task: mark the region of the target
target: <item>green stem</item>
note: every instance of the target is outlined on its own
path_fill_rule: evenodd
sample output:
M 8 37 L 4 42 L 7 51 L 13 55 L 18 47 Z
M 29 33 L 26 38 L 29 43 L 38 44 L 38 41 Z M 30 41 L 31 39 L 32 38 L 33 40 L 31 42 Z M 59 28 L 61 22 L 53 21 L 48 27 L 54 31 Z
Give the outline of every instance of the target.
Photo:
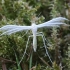
M 17 55 L 15 54 L 17 65 L 19 70 L 21 70 L 21 68 L 19 64 L 19 61 Z
M 30 57 L 29 64 L 29 70 L 31 69 L 32 65 L 32 60 L 33 52 L 32 52 Z

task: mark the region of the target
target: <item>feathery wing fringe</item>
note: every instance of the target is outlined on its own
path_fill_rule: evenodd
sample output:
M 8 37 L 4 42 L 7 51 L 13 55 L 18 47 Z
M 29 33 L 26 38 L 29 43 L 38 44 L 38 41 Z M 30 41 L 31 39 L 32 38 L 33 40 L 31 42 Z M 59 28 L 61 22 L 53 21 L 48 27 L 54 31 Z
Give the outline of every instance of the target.
M 25 30 L 30 30 L 31 28 L 31 26 L 24 26 L 12 25 L 7 25 L 2 27 L 1 26 L 0 31 L 5 31 L 0 35 L 5 35 L 5 34 L 9 35 L 13 33 L 14 33 Z
M 38 28 L 45 27 L 49 27 L 47 28 L 52 27 L 59 27 L 59 25 L 65 24 L 64 21 L 67 20 L 69 20 L 63 17 L 56 17 L 58 18 L 53 18 L 53 19 L 44 23 L 37 25 Z
M 54 27 L 58 27 L 63 24 L 64 24 L 66 23 L 59 22 L 53 23 L 49 23 L 45 22 L 44 24 L 40 24 L 36 26 L 39 28 L 45 27 L 49 28 Z
M 65 20 L 69 20 L 63 17 L 56 17 L 58 18 L 54 18 L 51 20 L 46 22 L 49 23 L 60 22 L 64 22 Z

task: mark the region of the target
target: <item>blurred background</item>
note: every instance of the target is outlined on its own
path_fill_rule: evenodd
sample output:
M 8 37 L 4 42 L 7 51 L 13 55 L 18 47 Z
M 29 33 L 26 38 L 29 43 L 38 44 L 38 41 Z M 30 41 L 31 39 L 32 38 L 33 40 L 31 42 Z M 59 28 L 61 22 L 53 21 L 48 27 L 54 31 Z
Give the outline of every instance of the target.
M 37 51 L 35 52 L 33 52 L 32 43 L 32 38 L 30 38 L 28 46 L 28 48 L 26 48 L 26 45 L 28 38 L 28 36 L 32 34 L 31 30 L 30 32 L 29 30 L 27 34 L 26 32 L 28 31 L 18 32 L 9 36 L 5 35 L 4 36 L 0 36 L 0 70 L 70 70 L 70 27 L 68 26 L 60 26 L 60 28 L 46 28 L 38 29 L 38 32 L 43 32 L 45 36 L 46 40 L 45 42 L 51 59 L 52 60 L 52 64 L 47 56 L 45 50 L 43 43 L 43 41 L 41 37 L 37 37 L 37 43 L 38 41 L 37 47 Z M 0 27 L 1 27 L 5 25 L 11 24 L 12 25 L 20 25 L 24 26 L 31 25 L 31 22 L 35 16 L 36 19 L 37 17 L 36 24 L 40 24 L 44 22 L 46 22 L 52 19 L 52 18 L 61 17 L 59 16 L 64 17 L 70 20 L 70 0 L 0 0 Z M 25 56 L 22 59 L 22 57 L 25 51 Z M 70 22 L 66 22 L 66 24 L 70 25 Z M 21 60 L 22 60 L 21 63 L 20 61 Z M 20 64 L 18 64 L 19 62 L 20 62 Z M 2 33 L 1 31 L 0 34 Z M 26 53 L 25 50 L 26 49 Z

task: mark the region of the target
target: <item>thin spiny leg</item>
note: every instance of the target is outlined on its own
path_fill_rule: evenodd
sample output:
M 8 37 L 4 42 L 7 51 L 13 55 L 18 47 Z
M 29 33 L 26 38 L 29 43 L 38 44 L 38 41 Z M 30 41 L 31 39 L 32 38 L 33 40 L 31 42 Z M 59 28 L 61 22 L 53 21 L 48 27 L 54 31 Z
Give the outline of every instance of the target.
M 36 36 L 42 36 L 43 41 L 46 52 L 46 53 L 49 58 L 49 59 L 51 62 L 52 64 L 52 61 L 49 55 L 46 44 L 45 43 L 45 39 L 46 39 L 43 33 L 41 32 L 40 32 L 36 34 L 38 35 Z
M 29 36 L 27 42 L 25 50 L 23 55 L 19 63 L 19 65 L 22 61 L 26 53 L 27 48 L 28 46 L 29 40 L 31 36 Z
M 52 64 L 52 61 L 48 52 L 47 47 L 45 43 L 44 37 L 42 36 L 43 41 L 46 52 L 46 53 L 49 58 Z

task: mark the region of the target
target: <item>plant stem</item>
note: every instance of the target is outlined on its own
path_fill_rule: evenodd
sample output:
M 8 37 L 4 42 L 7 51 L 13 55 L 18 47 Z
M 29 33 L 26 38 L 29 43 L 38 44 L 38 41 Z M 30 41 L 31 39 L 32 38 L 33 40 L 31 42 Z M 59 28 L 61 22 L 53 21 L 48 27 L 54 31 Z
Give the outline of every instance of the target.
M 32 62 L 33 50 L 30 56 L 29 65 L 29 70 L 30 70 L 32 66 Z

